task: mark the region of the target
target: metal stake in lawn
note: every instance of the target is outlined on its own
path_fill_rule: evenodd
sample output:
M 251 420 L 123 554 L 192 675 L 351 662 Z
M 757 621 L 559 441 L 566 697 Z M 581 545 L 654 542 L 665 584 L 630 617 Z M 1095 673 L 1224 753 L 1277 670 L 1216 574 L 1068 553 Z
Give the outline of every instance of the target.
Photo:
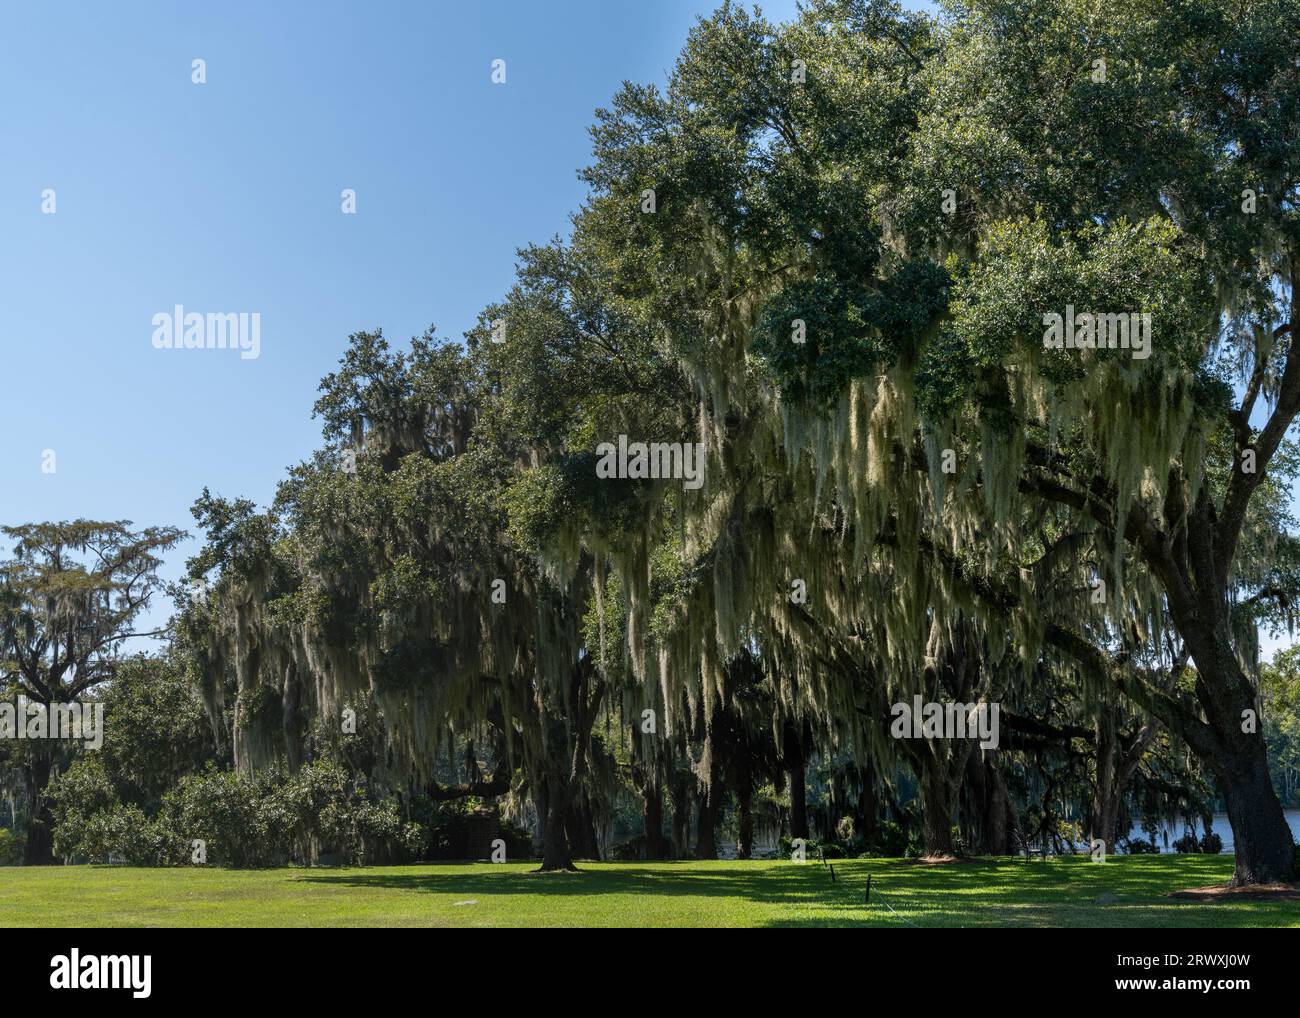
M 871 874 L 868 874 L 864 900 L 864 904 L 870 904 L 871 878 Z

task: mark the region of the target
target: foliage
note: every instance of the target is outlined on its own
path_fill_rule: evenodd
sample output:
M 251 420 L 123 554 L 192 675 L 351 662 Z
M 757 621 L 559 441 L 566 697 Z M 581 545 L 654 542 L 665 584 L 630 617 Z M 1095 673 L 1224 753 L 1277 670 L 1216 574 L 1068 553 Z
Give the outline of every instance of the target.
M 23 843 L 17 832 L 9 828 L 0 828 L 0 866 L 16 866 L 22 861 L 23 851 Z

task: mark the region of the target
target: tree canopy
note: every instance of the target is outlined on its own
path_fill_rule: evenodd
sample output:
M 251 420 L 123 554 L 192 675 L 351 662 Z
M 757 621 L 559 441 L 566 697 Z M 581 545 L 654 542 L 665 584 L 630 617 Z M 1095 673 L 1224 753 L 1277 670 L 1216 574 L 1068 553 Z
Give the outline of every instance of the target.
M 449 740 L 470 738 L 491 767 L 465 786 L 531 798 L 543 826 L 544 869 L 566 868 L 587 851 L 612 767 L 627 766 L 648 797 L 693 772 L 705 853 L 724 790 L 746 802 L 761 777 L 801 784 L 809 754 L 842 761 L 841 780 L 871 795 L 906 770 L 920 788 L 927 851 L 952 852 L 954 820 L 990 852 L 1012 848 L 1009 800 L 1024 782 L 1076 781 L 1088 790 L 1087 836 L 1111 846 L 1134 787 L 1200 808 L 1210 779 L 1231 817 L 1240 884 L 1293 878 L 1293 846 L 1270 775 L 1259 713 L 1258 627 L 1288 624 L 1298 578 L 1289 495 L 1298 459 L 1287 434 L 1300 408 L 1295 280 L 1300 251 L 1299 10 L 1292 0 L 1111 5 L 1087 0 L 970 0 L 932 20 L 884 0 L 811 0 L 788 25 L 729 4 L 696 25 L 664 89 L 627 83 L 595 120 L 588 195 L 567 237 L 520 252 L 516 284 L 457 346 L 428 334 L 395 351 L 379 332 L 357 334 L 320 391 L 323 449 L 290 472 L 268 510 L 204 493 L 194 509 L 208 542 L 190 570 L 211 592 L 183 606 L 182 644 L 215 712 L 233 679 L 236 761 L 245 768 L 302 763 L 302 718 L 337 726 L 347 704 L 373 697 L 397 764 L 428 781 Z M 1001 708 L 1007 739 L 998 751 L 947 738 L 896 739 L 890 709 L 915 698 Z M 624 442 L 703 448 L 703 487 L 641 471 L 602 477 L 598 448 Z

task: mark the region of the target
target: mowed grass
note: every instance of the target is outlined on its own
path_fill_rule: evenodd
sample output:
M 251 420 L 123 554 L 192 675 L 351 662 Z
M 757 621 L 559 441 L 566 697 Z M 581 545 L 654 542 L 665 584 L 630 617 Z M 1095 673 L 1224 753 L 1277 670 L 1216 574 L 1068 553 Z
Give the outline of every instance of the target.
M 731 927 L 735 926 L 1166 927 L 1300 926 L 1300 902 L 1272 901 L 1187 902 L 1166 897 L 1170 891 L 1225 882 L 1232 874 L 1231 856 L 1116 857 L 1098 865 L 1083 857 L 1028 861 L 999 859 L 932 866 L 903 859 L 835 861 L 835 879 L 822 863 L 785 861 L 641 863 L 583 863 L 579 874 L 535 874 L 535 864 L 451 863 L 369 868 L 238 870 L 214 868 L 149 869 L 100 866 L 0 868 L 0 926 L 273 926 L 425 927 L 430 926 L 651 926 Z M 873 884 L 871 905 L 862 901 L 868 873 Z

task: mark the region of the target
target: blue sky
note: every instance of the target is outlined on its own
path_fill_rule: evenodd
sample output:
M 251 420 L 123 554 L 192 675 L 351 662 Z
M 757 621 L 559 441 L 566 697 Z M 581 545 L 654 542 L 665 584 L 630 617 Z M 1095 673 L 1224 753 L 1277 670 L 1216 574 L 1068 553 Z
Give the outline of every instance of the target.
M 575 171 L 589 160 L 588 125 L 625 79 L 662 83 L 696 17 L 714 10 L 716 0 L 563 0 L 463 0 L 455 3 L 10 4 L 0 17 L 0 332 L 7 398 L 0 438 L 0 523 L 87 517 L 192 527 L 188 507 L 203 488 L 267 504 L 287 466 L 308 456 L 320 437 L 310 412 L 319 378 L 334 367 L 350 332 L 379 327 L 397 343 L 433 325 L 455 339 L 511 284 L 516 248 L 563 232 L 585 193 Z M 160 352 L 151 345 L 152 315 L 178 304 L 199 312 L 259 312 L 262 320 L 262 356 L 246 361 L 231 351 Z M 763 11 L 779 21 L 794 14 L 794 0 L 773 0 Z M 180 577 L 191 541 L 169 559 L 164 576 Z M 356 191 L 357 215 L 339 211 L 343 188 Z M 206 61 L 206 84 L 191 82 L 193 60 Z M 495 59 L 506 60 L 506 84 L 490 81 Z M 54 189 L 57 213 L 42 214 L 41 195 Z M 164 620 L 171 606 L 162 599 L 148 622 Z M 55 473 L 41 470 L 46 449 L 55 453 Z
M 191 527 L 188 507 L 203 487 L 268 503 L 287 466 L 308 456 L 320 437 L 310 412 L 319 378 L 333 368 L 351 332 L 378 327 L 398 343 L 432 325 L 455 339 L 510 286 L 517 247 L 564 232 L 585 191 L 575 175 L 590 155 L 587 128 L 624 79 L 662 82 L 696 17 L 713 10 L 714 2 L 610 0 L 462 3 L 8 5 L 0 22 L 0 324 L 7 398 L 0 438 L 0 522 L 87 516 Z M 151 346 L 152 316 L 179 303 L 196 312 L 260 312 L 263 350 L 255 361 L 227 351 L 161 352 Z M 164 575 L 179 577 L 192 542 L 169 561 Z M 340 212 L 342 189 L 356 189 L 357 215 Z M 506 84 L 491 83 L 491 62 L 506 60 Z M 765 5 L 773 17 L 789 17 L 794 0 Z M 206 84 L 190 81 L 194 59 L 206 61 Z M 40 211 L 45 188 L 55 189 L 56 214 Z M 45 449 L 55 452 L 55 473 L 41 472 Z

